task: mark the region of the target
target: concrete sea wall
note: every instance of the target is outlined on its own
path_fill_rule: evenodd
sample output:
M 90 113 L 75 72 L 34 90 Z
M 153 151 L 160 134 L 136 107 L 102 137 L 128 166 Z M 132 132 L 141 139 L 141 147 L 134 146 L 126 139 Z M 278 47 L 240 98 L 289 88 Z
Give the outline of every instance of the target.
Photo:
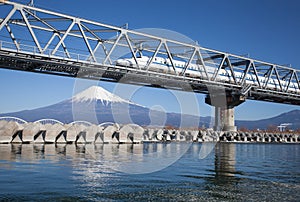
M 245 132 L 218 132 L 210 130 L 170 130 L 159 128 L 149 128 L 145 129 L 137 125 L 133 124 L 123 125 L 113 124 L 106 126 L 90 125 L 86 125 L 78 123 L 70 124 L 61 124 L 57 123 L 51 124 L 43 124 L 38 122 L 34 123 L 27 123 L 21 124 L 14 121 L 10 121 L 0 120 L 0 143 L 80 143 L 84 144 L 89 143 L 135 143 L 150 142 L 173 141 L 179 142 L 181 141 L 204 142 L 241 142 L 250 143 L 254 142 L 269 143 L 300 143 L 300 135 L 296 134 L 286 133 Z
M 32 123 L 26 123 L 22 124 L 12 121 L 0 120 L 0 143 L 141 143 L 143 140 L 144 129 L 138 125 L 130 124 L 122 126 L 115 124 L 104 127 L 104 126 L 92 125 L 76 124 L 78 123 L 70 124 L 61 124 L 57 123 L 51 124 L 42 124 L 38 122 Z

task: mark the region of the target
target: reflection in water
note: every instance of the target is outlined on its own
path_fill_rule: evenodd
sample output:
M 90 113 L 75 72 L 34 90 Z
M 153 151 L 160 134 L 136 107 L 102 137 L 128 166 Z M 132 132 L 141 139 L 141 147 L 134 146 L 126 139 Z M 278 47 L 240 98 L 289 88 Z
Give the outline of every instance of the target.
M 142 153 L 142 145 L 134 145 L 126 144 L 122 145 L 112 144 L 86 144 L 88 145 L 80 144 L 23 144 L 0 144 L 0 160 L 13 161 L 23 160 L 32 161 L 38 161 L 42 159 L 50 160 L 55 162 L 59 160 L 63 157 L 72 158 L 76 163 L 76 159 L 95 160 L 100 159 L 99 155 L 108 160 L 114 160 L 114 158 L 120 157 L 121 159 L 129 153 Z
M 34 162 L 44 159 L 56 162 L 62 159 L 70 159 L 74 166 L 77 164 L 81 164 L 81 161 L 88 162 L 96 166 L 101 170 L 103 166 L 104 168 L 127 173 L 137 173 L 137 174 L 154 172 L 165 168 L 175 162 L 184 154 L 185 154 L 191 143 L 174 143 L 170 144 L 162 143 L 147 143 L 145 144 L 4 144 L 0 145 L 0 160 L 14 161 L 23 160 Z M 101 163 L 101 168 L 99 168 L 99 163 Z
M 146 144 L 72 144 L 0 144 L 0 160 L 17 161 L 21 159 L 29 161 L 38 161 L 42 159 L 50 160 L 55 162 L 63 158 L 67 158 L 72 159 L 75 163 L 79 160 L 103 161 L 111 163 L 115 161 L 120 162 L 137 161 L 143 161 L 148 158 L 170 157 L 170 153 L 180 154 L 183 148 L 182 145 L 186 147 L 190 146 L 183 143 L 176 144 L 176 143 L 169 144 L 157 143 L 148 143 Z M 216 144 L 215 149 L 215 174 L 216 178 L 229 177 L 233 177 L 236 172 L 235 169 L 235 144 Z M 198 146 L 193 148 L 193 153 L 200 151 Z
M 131 168 L 130 172 L 145 172 L 154 170 L 155 171 L 161 170 L 166 167 L 159 165 L 168 162 L 167 167 L 173 163 L 189 148 L 189 144 L 179 143 L 163 144 L 165 143 L 149 143 L 145 144 L 64 144 L 0 144 L 0 160 L 13 161 L 19 161 L 23 160 L 31 162 L 37 162 L 42 159 L 49 160 L 53 162 L 57 162 L 63 159 L 67 159 L 71 160 L 73 167 L 79 169 L 80 166 L 84 166 L 81 169 L 95 167 L 93 170 L 109 170 L 122 171 L 126 172 Z M 213 171 L 215 176 L 213 180 L 217 183 L 226 183 L 226 181 L 233 181 L 229 177 L 233 178 L 236 172 L 235 167 L 236 162 L 235 159 L 235 144 L 216 144 L 214 152 L 215 152 L 214 162 L 215 166 Z M 195 153 L 199 152 L 199 145 L 194 145 L 192 152 Z M 81 163 L 87 164 L 85 166 Z
M 227 185 L 236 183 L 238 179 L 234 176 L 237 174 L 235 166 L 236 164 L 236 144 L 231 144 L 221 143 L 216 145 L 215 150 L 215 177 L 213 180 L 216 185 Z
M 237 177 L 238 172 L 236 170 L 236 144 L 228 143 L 219 143 L 215 145 L 214 152 L 214 170 L 211 170 L 212 174 L 205 178 L 206 182 L 205 183 L 205 188 L 206 192 L 209 196 L 209 198 L 218 198 L 222 200 L 239 201 L 244 200 L 242 196 L 238 194 L 243 188 L 238 186 L 241 178 Z
M 76 200 L 93 201 L 129 200 L 146 201 L 229 201 L 242 201 L 246 199 L 251 201 L 292 200 L 296 201 L 299 197 L 299 163 L 300 150 L 298 145 L 235 144 L 227 143 L 218 144 L 206 158 L 201 159 L 199 153 L 203 144 L 195 143 L 191 145 L 182 143 L 149 143 L 145 144 L 77 144 L 0 144 L 0 200 L 9 201 L 13 199 L 19 201 L 72 201 Z M 134 175 L 119 172 L 123 167 L 134 170 L 156 168 L 159 172 Z M 170 166 L 165 169 L 159 164 L 160 162 Z M 170 164 L 182 155 L 186 152 L 175 164 Z
M 199 172 L 198 174 L 192 174 L 187 167 L 187 172 L 183 176 L 195 179 L 202 180 L 204 179 L 207 189 L 211 189 L 213 187 L 217 187 L 230 185 L 234 185 L 239 182 L 241 172 L 236 170 L 236 144 L 230 143 L 218 143 L 214 144 L 210 143 L 203 143 L 201 144 L 194 144 L 191 150 L 193 157 L 197 156 L 198 152 L 198 161 L 193 163 L 193 164 L 198 166 Z M 203 159 L 201 153 L 207 153 L 206 150 L 212 151 L 208 154 Z
M 235 174 L 235 163 L 236 165 L 235 156 L 235 144 L 217 144 L 215 148 L 215 166 L 216 178 L 226 176 L 234 176 Z

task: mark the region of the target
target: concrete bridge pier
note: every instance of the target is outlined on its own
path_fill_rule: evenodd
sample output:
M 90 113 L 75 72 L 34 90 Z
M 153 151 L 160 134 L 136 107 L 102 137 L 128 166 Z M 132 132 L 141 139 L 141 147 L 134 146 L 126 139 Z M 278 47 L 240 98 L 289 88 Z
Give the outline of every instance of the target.
M 214 130 L 217 131 L 237 131 L 237 127 L 235 125 L 234 112 L 234 108 L 230 108 L 228 109 L 220 107 L 215 107 L 215 123 Z
M 241 104 L 245 101 L 245 97 L 237 94 L 233 94 L 232 92 L 227 92 L 223 90 L 214 90 L 214 94 L 209 94 L 205 99 L 205 103 L 215 107 L 215 115 L 214 130 L 217 131 L 237 131 L 237 127 L 235 125 L 234 111 L 234 107 L 235 107 Z

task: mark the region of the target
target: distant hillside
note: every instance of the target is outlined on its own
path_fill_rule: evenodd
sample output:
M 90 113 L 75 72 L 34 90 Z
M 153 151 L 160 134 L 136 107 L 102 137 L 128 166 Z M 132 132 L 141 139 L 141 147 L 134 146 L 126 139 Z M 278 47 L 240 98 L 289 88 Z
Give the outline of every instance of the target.
M 270 118 L 266 119 L 263 119 L 255 121 L 236 121 L 236 125 L 239 127 L 246 127 L 249 129 L 258 129 L 256 128 L 262 129 L 266 129 L 269 125 L 273 125 L 277 126 L 283 123 L 289 123 L 293 124 L 288 128 L 295 129 L 296 129 L 300 128 L 300 110 L 294 110 L 289 112 L 283 113 L 275 117 Z

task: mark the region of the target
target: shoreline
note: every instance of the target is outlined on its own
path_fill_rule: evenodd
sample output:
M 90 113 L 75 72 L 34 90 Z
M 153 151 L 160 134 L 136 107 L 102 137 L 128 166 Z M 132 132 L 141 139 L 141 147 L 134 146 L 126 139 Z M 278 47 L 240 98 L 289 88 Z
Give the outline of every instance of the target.
M 300 134 L 283 132 L 244 132 L 240 131 L 234 132 L 227 131 L 199 130 L 181 130 L 157 128 L 143 128 L 140 126 L 133 124 L 120 125 L 116 124 L 112 124 L 104 126 L 99 125 L 72 124 L 66 124 L 52 123 L 43 124 L 38 122 L 21 124 L 14 121 L 8 121 L 2 120 L 0 123 L 0 144 L 15 143 L 33 143 L 58 144 L 63 143 L 67 144 L 72 143 L 78 144 L 99 143 L 124 144 L 133 144 L 163 142 L 219 142 L 242 143 L 277 143 L 300 144 Z

